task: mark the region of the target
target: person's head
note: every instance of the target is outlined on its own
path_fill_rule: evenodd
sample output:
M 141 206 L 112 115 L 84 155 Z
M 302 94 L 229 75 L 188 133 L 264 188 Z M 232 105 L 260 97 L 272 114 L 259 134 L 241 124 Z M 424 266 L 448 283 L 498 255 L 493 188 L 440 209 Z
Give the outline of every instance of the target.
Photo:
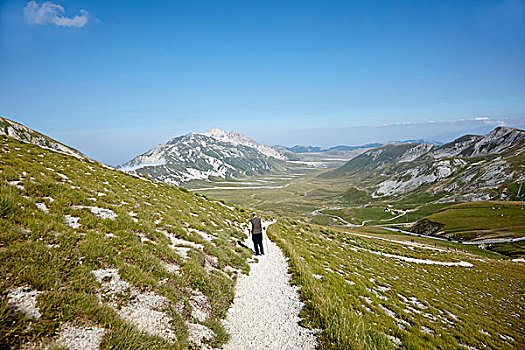
M 255 213 L 254 211 L 252 214 L 253 217 L 256 217 L 257 215 L 256 211 Z

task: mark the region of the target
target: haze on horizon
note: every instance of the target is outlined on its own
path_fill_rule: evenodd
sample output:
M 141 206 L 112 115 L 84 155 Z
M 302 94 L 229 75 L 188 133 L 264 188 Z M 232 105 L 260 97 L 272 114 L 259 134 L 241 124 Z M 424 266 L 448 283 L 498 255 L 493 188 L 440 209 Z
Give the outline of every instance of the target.
M 0 114 L 57 139 L 100 161 L 114 165 L 121 163 L 172 137 L 191 132 L 204 132 L 215 127 L 241 132 L 261 143 L 286 145 L 305 144 L 326 147 L 342 144 L 350 145 L 420 138 L 448 141 L 465 133 L 486 133 L 497 125 L 525 128 L 525 2 L 517 0 L 493 1 L 335 1 L 331 2 L 311 1 L 164 1 L 129 3 L 112 0 L 77 0 L 49 1 L 5 0 L 0 3 Z

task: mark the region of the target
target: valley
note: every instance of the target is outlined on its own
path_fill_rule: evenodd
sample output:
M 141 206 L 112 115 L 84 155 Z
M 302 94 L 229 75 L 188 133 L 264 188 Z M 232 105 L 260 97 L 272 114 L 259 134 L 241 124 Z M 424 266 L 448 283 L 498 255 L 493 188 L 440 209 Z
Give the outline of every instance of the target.
M 293 304 L 299 315 L 283 314 L 283 318 L 296 317 L 303 329 L 293 322 L 287 327 L 297 334 L 315 334 L 317 349 L 406 349 L 481 348 L 516 349 L 525 347 L 524 260 L 525 225 L 518 185 L 509 180 L 524 177 L 520 169 L 521 149 L 503 150 L 503 155 L 466 161 L 462 170 L 420 185 L 415 191 L 387 196 L 373 196 L 379 184 L 397 176 L 399 155 L 391 152 L 378 170 L 362 160 L 378 151 L 373 147 L 350 159 L 366 169 L 336 177 L 342 167 L 318 154 L 300 155 L 301 161 L 274 160 L 280 169 L 260 173 L 256 170 L 224 178 L 215 176 L 188 181 L 182 188 L 153 178 L 154 173 L 124 172 L 92 160 L 70 148 L 32 130 L 12 124 L 2 128 L 0 162 L 0 263 L 3 277 L 0 284 L 0 344 L 15 349 L 31 346 L 75 349 L 71 339 L 85 338 L 93 349 L 209 349 L 240 345 L 247 337 L 224 326 L 240 320 L 226 316 L 231 309 L 236 314 L 235 299 L 251 292 L 236 293 L 237 282 L 252 270 L 259 275 L 279 260 L 279 288 L 288 287 L 287 269 L 291 274 L 291 293 L 299 293 Z M 448 185 L 478 165 L 490 168 L 493 160 L 500 163 L 502 158 L 510 159 L 511 176 L 498 183 L 500 194 L 486 200 L 462 203 L 450 200 L 450 194 L 436 191 L 444 178 Z M 272 254 L 255 258 L 246 240 L 247 223 L 252 211 L 275 223 L 267 229 Z M 478 181 L 480 194 L 487 189 L 480 169 L 469 185 Z M 272 290 L 272 277 L 264 286 Z M 412 162 L 398 169 L 405 172 Z M 314 344 L 313 335 L 307 343 Z
M 212 178 L 205 181 L 192 181 L 185 185 L 191 190 L 244 206 L 254 207 L 281 216 L 297 218 L 314 224 L 344 226 L 380 225 L 400 230 L 408 230 L 418 234 L 429 234 L 416 228 L 420 220 L 435 220 L 446 229 L 439 234 L 441 238 L 474 244 L 484 238 L 501 237 L 524 237 L 525 216 L 520 208 L 521 184 L 525 179 L 522 162 L 524 135 L 522 131 L 506 128 L 498 128 L 486 136 L 466 136 L 445 145 L 402 143 L 393 143 L 376 148 L 360 149 L 358 154 L 346 155 L 352 158 L 341 166 L 326 162 L 327 154 L 315 153 L 285 154 L 292 159 L 301 158 L 302 162 L 286 160 L 286 171 L 275 175 L 246 176 L 237 181 Z M 524 244 L 521 240 L 488 242 L 484 247 L 498 251 L 512 257 L 521 257 L 524 253 Z M 511 211 L 506 212 L 496 209 L 503 205 Z M 456 204 L 474 200 L 473 204 Z M 462 226 L 458 230 L 458 219 Z M 463 210 L 470 205 L 471 210 Z
M 444 224 L 445 228 L 436 238 L 473 244 L 483 244 L 483 240 L 495 238 L 525 238 L 525 214 L 521 209 L 521 201 L 484 201 L 468 204 L 440 203 L 439 200 L 432 201 L 426 196 L 411 198 L 395 201 L 388 201 L 377 199 L 360 205 L 345 199 L 341 194 L 349 184 L 318 177 L 327 170 L 317 169 L 296 169 L 293 176 L 266 177 L 261 179 L 245 180 L 241 182 L 206 182 L 194 184 L 190 191 L 196 192 L 243 206 L 257 208 L 276 215 L 291 217 L 314 224 L 341 227 L 372 226 L 382 226 L 397 230 L 412 230 L 418 221 L 427 218 Z M 525 242 L 517 241 L 488 242 L 485 248 L 501 252 L 512 257 L 525 257 Z M 414 229 L 414 234 L 425 234 Z M 301 176 L 296 173 L 303 170 Z

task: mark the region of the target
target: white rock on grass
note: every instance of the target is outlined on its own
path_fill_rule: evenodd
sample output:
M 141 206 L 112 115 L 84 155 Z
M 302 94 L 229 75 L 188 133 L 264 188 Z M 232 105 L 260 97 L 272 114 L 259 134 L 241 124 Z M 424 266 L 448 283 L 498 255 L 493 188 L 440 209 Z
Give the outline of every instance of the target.
M 205 268 L 209 270 L 209 269 L 214 268 L 218 268 L 219 266 L 219 259 L 216 257 L 212 255 L 206 254 L 205 257 Z
M 430 334 L 434 333 L 433 330 L 425 326 L 421 326 L 421 332 L 428 334 Z
M 48 214 L 49 212 L 49 210 L 45 204 L 46 203 L 36 203 L 36 207 L 41 210 L 45 213 Z
M 99 295 L 99 300 L 109 299 L 109 305 L 114 308 L 121 317 L 137 327 L 140 330 L 148 333 L 152 335 L 158 335 L 170 341 L 176 341 L 177 337 L 171 326 L 172 319 L 163 311 L 170 307 L 170 301 L 165 297 L 157 295 L 151 292 L 146 293 L 142 293 L 125 281 L 121 280 L 118 269 L 99 269 L 91 272 L 102 286 L 101 292 Z M 130 293 L 129 303 L 119 308 L 116 302 L 117 294 L 122 294 L 126 291 Z
M 241 270 L 230 266 L 228 265 L 224 267 L 224 270 L 227 272 L 235 274 L 240 274 L 241 272 Z
M 57 346 L 63 347 L 69 350 L 98 350 L 103 337 L 107 331 L 103 328 L 97 327 L 76 327 L 66 324 L 61 326 L 56 343 Z
M 129 283 L 120 279 L 119 270 L 117 269 L 99 269 L 99 270 L 90 271 L 94 276 L 98 282 L 102 284 L 103 292 L 103 296 L 112 296 L 116 294 L 122 293 L 132 286 Z
M 165 235 L 171 242 L 170 248 L 174 250 L 184 259 L 188 259 L 188 254 L 193 248 L 199 250 L 204 250 L 204 245 L 200 244 L 190 241 L 182 239 L 176 237 L 172 232 L 163 230 L 157 230 L 155 231 Z
M 170 273 L 179 274 L 180 272 L 180 266 L 171 263 L 163 262 L 163 265 L 166 270 Z
M 25 286 L 21 286 L 14 289 L 10 290 L 7 296 L 8 298 L 7 303 L 13 305 L 18 310 L 24 313 L 28 318 L 32 318 L 37 319 L 41 317 L 40 309 L 36 305 L 36 299 L 41 292 L 33 290 L 29 287 Z
M 265 255 L 258 258 L 260 262 L 250 265 L 250 275 L 239 275 L 235 289 L 235 299 L 227 314 L 224 324 L 231 336 L 230 341 L 225 345 L 224 349 L 299 349 L 303 350 L 315 349 L 317 342 L 313 331 L 299 326 L 299 313 L 303 306 L 300 300 L 296 289 L 289 284 L 288 265 L 283 254 L 276 244 L 268 240 L 269 247 L 264 243 Z M 244 242 L 249 246 L 253 246 L 252 241 L 248 239 Z M 268 223 L 263 223 L 266 228 Z
M 202 231 L 196 229 L 190 228 L 186 229 L 190 232 L 196 233 L 197 234 L 203 238 L 205 240 L 209 242 L 210 242 L 214 239 L 216 239 L 216 237 L 212 235 Z
M 132 211 L 131 211 L 127 214 L 131 217 L 136 217 L 137 215 L 138 214 Z
M 65 221 L 67 225 L 74 229 L 80 228 L 81 224 L 80 226 L 79 220 L 80 222 L 80 217 L 75 217 L 68 215 L 64 215 Z
M 25 186 L 24 188 L 22 181 L 12 181 L 8 182 L 9 185 L 14 186 L 19 189 L 21 190 L 25 190 Z
M 201 348 L 207 348 L 203 341 L 208 341 L 214 339 L 215 335 L 213 331 L 207 327 L 199 324 L 189 323 L 187 324 L 188 330 L 188 338 L 189 342 L 194 344 Z
M 189 251 L 193 250 L 191 249 L 193 248 L 185 247 L 170 247 L 173 249 L 180 255 L 183 259 L 184 260 L 188 259 L 189 256 L 188 255 Z
M 134 325 L 139 329 L 153 335 L 157 335 L 171 341 L 177 341 L 177 336 L 171 328 L 171 323 L 172 319 L 164 312 L 162 310 L 166 309 L 170 303 L 167 298 L 153 294 L 154 293 L 146 294 L 139 293 L 134 295 L 135 297 L 127 306 L 123 307 L 118 311 L 119 315 Z
M 138 233 L 138 235 L 140 238 L 142 243 L 146 242 L 150 242 L 154 244 L 158 244 L 156 242 L 149 239 L 146 235 L 147 234 L 142 233 Z
M 205 247 L 201 244 L 199 244 L 188 240 L 177 238 L 172 232 L 166 231 L 159 231 L 157 232 L 161 232 L 165 234 L 167 238 L 169 238 L 171 242 L 171 247 L 174 248 L 179 245 L 184 245 L 192 247 L 201 250 Z
M 398 347 L 402 345 L 402 343 L 400 339 L 391 335 L 385 334 L 386 337 L 392 342 L 395 347 Z
M 212 312 L 212 308 L 209 299 L 198 290 L 194 290 L 192 295 L 189 301 L 190 306 L 191 304 L 192 310 L 191 315 L 200 322 L 203 322 L 210 317 Z
M 420 264 L 436 265 L 447 266 L 454 266 L 469 267 L 467 268 L 473 267 L 473 264 L 468 262 L 463 261 L 457 262 L 451 262 L 437 261 L 425 259 L 420 259 L 409 257 L 381 252 L 371 250 L 363 248 L 359 248 L 359 250 L 370 252 L 370 253 L 386 257 L 393 258 L 408 262 Z
M 118 216 L 115 212 L 110 209 L 92 206 L 73 206 L 72 209 L 89 209 L 91 213 L 103 219 L 109 219 L 113 220 Z

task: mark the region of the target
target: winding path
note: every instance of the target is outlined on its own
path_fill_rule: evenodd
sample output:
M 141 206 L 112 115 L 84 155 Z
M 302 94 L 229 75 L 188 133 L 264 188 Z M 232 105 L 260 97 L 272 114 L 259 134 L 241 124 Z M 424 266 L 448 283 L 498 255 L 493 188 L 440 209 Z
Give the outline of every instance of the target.
M 224 324 L 231 336 L 230 341 L 225 345 L 225 349 L 236 350 L 259 350 L 264 349 L 287 350 L 298 349 L 303 350 L 315 349 L 316 339 L 313 331 L 299 326 L 299 313 L 303 306 L 299 299 L 296 289 L 289 284 L 288 264 L 282 252 L 277 245 L 265 238 L 264 247 L 266 255 L 258 257 L 258 262 L 250 264 L 250 274 L 239 276 L 235 290 L 235 299 L 227 314 Z M 253 248 L 251 239 L 246 239 L 245 244 Z M 264 222 L 262 226 L 266 227 L 273 222 Z

